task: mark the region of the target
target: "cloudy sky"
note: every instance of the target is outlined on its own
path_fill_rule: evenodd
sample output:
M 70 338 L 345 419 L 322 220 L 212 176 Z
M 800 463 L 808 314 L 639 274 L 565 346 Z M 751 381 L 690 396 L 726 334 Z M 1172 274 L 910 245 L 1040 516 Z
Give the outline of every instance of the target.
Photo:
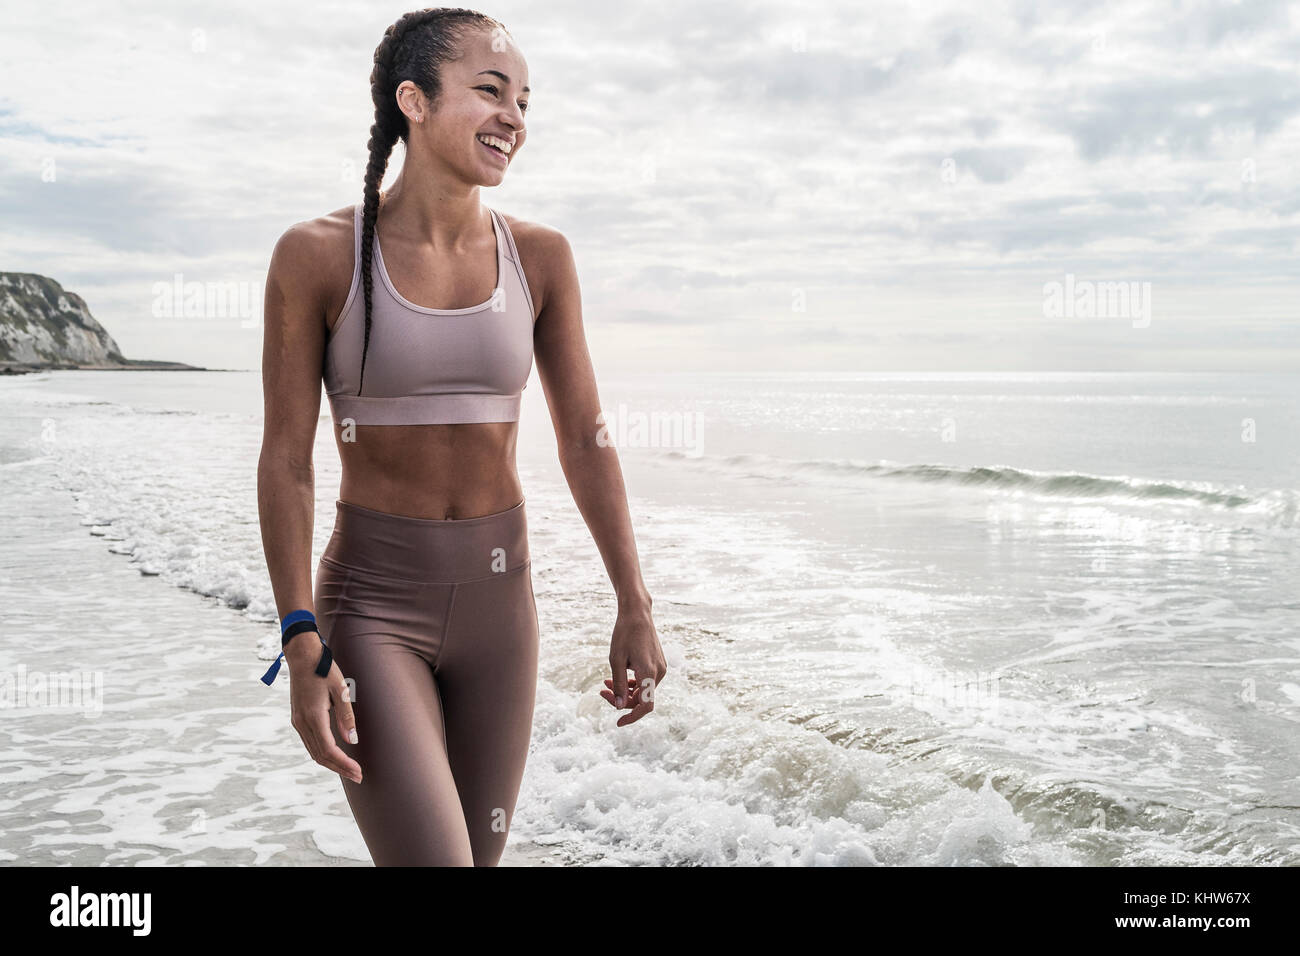
M 636 2 L 551 0 L 477 7 L 506 23 L 529 62 L 531 91 L 527 144 L 502 187 L 482 191 L 485 204 L 563 230 L 575 249 L 597 372 L 666 369 L 998 370 L 1003 369 L 1300 369 L 1300 3 L 1239 1 L 1087 3 Z M 406 7 L 374 2 L 6 2 L 0 53 L 0 270 L 45 273 L 81 295 L 129 356 L 235 368 L 259 367 L 261 290 L 272 245 L 287 226 L 359 200 L 371 109 L 367 84 L 375 44 Z M 251 317 L 157 315 L 155 285 L 183 281 L 241 284 L 253 300 Z

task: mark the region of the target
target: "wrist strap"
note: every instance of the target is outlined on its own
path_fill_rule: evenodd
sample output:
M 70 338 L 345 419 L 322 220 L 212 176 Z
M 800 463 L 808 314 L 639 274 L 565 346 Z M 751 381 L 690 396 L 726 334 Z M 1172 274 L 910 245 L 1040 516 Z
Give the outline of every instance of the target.
M 317 626 L 314 620 L 300 620 L 288 626 L 282 633 L 282 648 L 295 636 L 306 631 L 318 631 Z
M 316 632 L 322 646 L 322 654 L 315 671 L 318 676 L 325 677 L 329 674 L 333 658 L 331 650 L 320 635 L 313 612 L 304 609 L 291 612 L 281 621 L 282 639 L 282 647 L 281 652 L 266 673 L 260 679 L 269 686 L 273 683 L 277 676 L 284 658 L 284 648 L 290 640 L 298 634 L 308 631 Z
M 311 622 L 314 626 L 316 622 L 314 615 L 310 610 L 300 609 L 292 612 L 285 616 L 281 622 L 282 635 L 293 625 L 305 621 Z

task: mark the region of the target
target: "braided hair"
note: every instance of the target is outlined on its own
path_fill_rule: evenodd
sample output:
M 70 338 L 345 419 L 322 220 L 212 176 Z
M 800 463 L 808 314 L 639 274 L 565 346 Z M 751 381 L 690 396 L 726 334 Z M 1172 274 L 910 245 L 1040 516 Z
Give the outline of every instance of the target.
M 374 65 L 370 79 L 375 115 L 368 145 L 369 154 L 364 183 L 361 259 L 365 312 L 365 333 L 358 394 L 364 381 L 364 369 L 372 323 L 372 255 L 380 198 L 379 189 L 393 148 L 399 138 L 409 144 L 409 121 L 396 102 L 396 88 L 406 80 L 412 81 L 433 104 L 441 93 L 441 65 L 458 57 L 460 44 L 471 29 L 506 30 L 503 24 L 491 17 L 470 9 L 436 7 L 406 13 L 387 29 L 374 54 Z

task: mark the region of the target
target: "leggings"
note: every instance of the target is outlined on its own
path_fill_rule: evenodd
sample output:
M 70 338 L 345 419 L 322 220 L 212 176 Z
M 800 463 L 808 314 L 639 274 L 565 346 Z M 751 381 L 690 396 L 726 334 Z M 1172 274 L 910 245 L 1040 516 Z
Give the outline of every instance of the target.
M 339 747 L 362 766 L 362 783 L 341 777 L 345 794 L 375 866 L 497 866 L 504 849 L 529 749 L 537 680 L 539 635 L 523 500 L 507 511 L 465 519 L 423 519 L 381 512 L 337 500 L 336 522 L 315 578 L 315 612 L 320 634 L 349 683 L 359 743 L 343 740 L 331 709 L 331 729 Z

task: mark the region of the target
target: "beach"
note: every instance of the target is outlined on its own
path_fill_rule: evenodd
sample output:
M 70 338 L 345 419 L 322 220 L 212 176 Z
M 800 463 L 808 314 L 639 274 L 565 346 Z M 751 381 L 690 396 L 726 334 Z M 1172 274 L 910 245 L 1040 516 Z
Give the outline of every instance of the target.
M 599 696 L 616 604 L 597 551 L 562 480 L 539 387 L 526 389 L 518 459 L 527 505 L 543 649 L 532 748 L 503 865 L 1295 865 L 1300 859 L 1296 747 L 1300 662 L 1293 577 L 1300 551 L 1297 389 L 1287 377 L 774 375 L 664 378 L 601 383 L 624 465 L 637 540 L 669 669 L 655 713 L 626 729 Z M 9 689 L 0 713 L 0 860 L 9 865 L 370 865 L 336 776 L 312 761 L 289 724 L 287 681 L 260 683 L 279 641 L 260 542 L 254 486 L 262 413 L 256 372 L 58 372 L 0 380 L 3 553 L 0 583 L 12 624 L 0 645 L 0 669 Z M 318 432 L 313 570 L 331 530 L 339 469 L 326 412 Z M 665 445 L 642 440 L 636 416 L 650 411 L 692 416 L 698 432 Z M 43 674 L 75 674 L 77 706 L 55 706 L 38 691 Z

